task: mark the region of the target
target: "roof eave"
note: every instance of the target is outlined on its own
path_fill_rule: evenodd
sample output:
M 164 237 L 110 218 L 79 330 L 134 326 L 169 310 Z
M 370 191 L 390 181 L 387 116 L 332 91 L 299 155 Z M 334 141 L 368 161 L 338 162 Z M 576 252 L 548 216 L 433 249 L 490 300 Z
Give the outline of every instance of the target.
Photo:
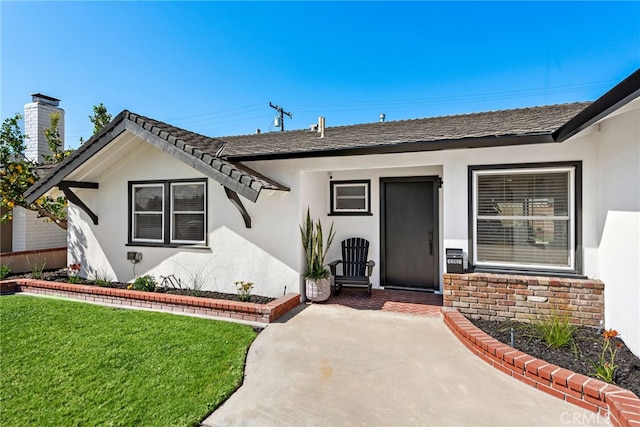
M 39 180 L 25 192 L 25 200 L 30 204 L 34 202 L 62 181 L 81 164 L 103 148 L 125 130 L 124 119 L 128 112 L 125 110 L 118 115 L 115 119 L 99 132 L 82 145 L 66 159 L 55 167 L 51 172 Z
M 640 69 L 638 69 L 575 116 L 553 133 L 554 140 L 558 142 L 562 142 L 585 129 L 620 108 L 640 95 Z
M 208 154 L 199 152 L 191 147 L 185 146 L 181 148 L 169 142 L 137 123 L 127 120 L 125 123 L 126 130 L 188 165 L 206 176 L 215 180 L 225 187 L 233 191 L 254 202 L 257 200 L 260 191 L 253 188 L 252 186 L 243 184 L 232 177 L 233 171 L 230 165 L 215 158 Z
M 68 175 L 110 143 L 122 133 L 127 131 L 190 166 L 229 189 L 241 195 L 254 203 L 263 188 L 285 191 L 289 191 L 287 187 L 256 173 L 252 176 L 252 170 L 203 152 L 175 138 L 173 143 L 161 137 L 161 132 L 146 122 L 140 117 L 125 110 L 116 117 L 113 121 L 61 163 L 49 174 L 37 182 L 25 192 L 25 197 L 28 203 L 33 203 L 51 189 L 59 185 Z

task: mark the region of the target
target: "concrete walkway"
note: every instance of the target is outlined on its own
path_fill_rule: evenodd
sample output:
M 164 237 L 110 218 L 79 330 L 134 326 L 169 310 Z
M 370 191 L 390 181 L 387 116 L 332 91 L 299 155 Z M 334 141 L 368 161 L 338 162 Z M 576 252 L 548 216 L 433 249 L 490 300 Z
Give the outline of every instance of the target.
M 249 351 L 244 385 L 232 397 L 206 419 L 202 426 L 528 426 L 609 425 L 604 418 L 545 394 L 499 372 L 471 354 L 445 326 L 441 317 L 431 317 L 376 311 L 363 311 L 337 306 L 315 304 L 309 306 L 289 319 L 269 325 L 257 338 Z

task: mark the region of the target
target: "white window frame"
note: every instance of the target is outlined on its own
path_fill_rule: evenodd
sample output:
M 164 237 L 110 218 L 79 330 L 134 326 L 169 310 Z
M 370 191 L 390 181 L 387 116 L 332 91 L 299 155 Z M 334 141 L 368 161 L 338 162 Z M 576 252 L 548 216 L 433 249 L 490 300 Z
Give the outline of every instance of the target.
M 140 183 L 136 184 L 132 184 L 131 199 L 131 240 L 135 242 L 160 243 L 164 242 L 165 236 L 165 229 L 164 225 L 165 221 L 165 196 L 164 185 L 161 183 Z M 136 214 L 153 215 L 160 215 L 162 219 L 161 222 L 161 232 L 162 236 L 161 239 L 153 239 L 139 238 L 135 236 L 136 232 Z M 143 188 L 151 188 L 153 187 L 160 188 L 162 191 L 162 207 L 160 211 L 136 211 L 135 208 L 136 189 Z
M 476 267 L 504 268 L 530 270 L 548 270 L 572 272 L 576 270 L 576 168 L 572 166 L 507 168 L 501 169 L 476 169 L 472 171 L 472 241 L 473 263 Z M 500 262 L 484 262 L 478 261 L 477 234 L 477 223 L 478 219 L 504 220 L 568 220 L 567 227 L 568 257 L 566 266 L 530 263 Z M 537 174 L 553 173 L 568 173 L 568 206 L 569 214 L 565 216 L 526 216 L 514 216 L 502 215 L 486 216 L 478 215 L 478 176 L 497 175 Z
M 206 229 L 207 195 L 206 186 L 204 182 L 169 182 L 170 190 L 170 230 L 170 242 L 178 244 L 204 244 L 206 240 Z M 201 214 L 203 218 L 203 232 L 202 239 L 198 241 L 173 239 L 175 226 L 174 221 L 174 214 L 176 213 L 174 209 L 174 188 L 177 186 L 183 186 L 185 185 L 199 185 L 203 187 L 203 211 L 179 211 L 179 214 Z
M 331 189 L 330 187 L 331 199 L 331 210 L 330 214 L 335 215 L 345 214 L 349 215 L 367 215 L 371 213 L 370 204 L 370 180 L 353 180 L 349 181 L 330 181 Z M 338 208 L 338 199 L 357 199 L 359 200 L 364 199 L 365 205 L 363 209 L 342 209 Z M 343 188 L 345 187 L 362 187 L 364 192 L 363 196 L 348 196 L 338 197 L 338 188 Z

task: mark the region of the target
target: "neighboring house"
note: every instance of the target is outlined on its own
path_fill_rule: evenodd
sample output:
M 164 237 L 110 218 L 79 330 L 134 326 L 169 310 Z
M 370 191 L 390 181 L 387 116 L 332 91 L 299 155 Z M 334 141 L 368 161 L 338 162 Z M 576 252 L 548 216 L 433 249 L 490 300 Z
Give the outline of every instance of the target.
M 467 255 L 467 270 L 600 279 L 605 283 L 606 325 L 618 329 L 634 352 L 640 355 L 640 69 L 592 103 L 577 103 L 422 119 L 325 128 L 305 130 L 216 138 L 205 137 L 125 110 L 27 193 L 31 201 L 58 186 L 78 195 L 69 208 L 69 262 L 81 262 L 84 275 L 102 275 L 128 282 L 137 274 L 175 275 L 188 285 L 205 282 L 208 289 L 235 293 L 234 281 L 254 281 L 256 293 L 273 296 L 301 289 L 304 260 L 299 229 L 307 209 L 327 227 L 333 221 L 337 236 L 326 261 L 339 258 L 339 241 L 355 235 L 371 241 L 369 257 L 376 262 L 373 280 L 375 287 L 441 291 L 447 248 L 461 248 Z M 141 254 L 140 263 L 132 264 L 130 251 Z
M 2 225 L 2 245 L 0 252 L 16 252 L 66 247 L 67 243 L 67 231 L 44 218 L 39 218 L 35 212 L 17 206 L 13 210 L 13 218 L 11 222 Z M 44 161 L 43 156 L 51 153 L 46 140 L 44 130 L 50 127 L 51 115 L 55 113 L 60 115 L 58 130 L 63 141 L 64 139 L 64 110 L 59 107 L 59 100 L 46 95 L 38 94 L 32 94 L 32 102 L 25 105 L 24 112 L 25 158 L 40 163 Z

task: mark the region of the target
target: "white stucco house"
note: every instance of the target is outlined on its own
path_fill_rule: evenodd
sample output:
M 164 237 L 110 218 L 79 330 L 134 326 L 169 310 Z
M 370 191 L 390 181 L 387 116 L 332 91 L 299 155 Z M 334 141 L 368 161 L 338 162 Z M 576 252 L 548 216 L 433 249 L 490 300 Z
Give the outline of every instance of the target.
M 299 228 L 307 208 L 327 226 L 333 221 L 337 236 L 327 260 L 339 259 L 339 242 L 346 237 L 363 237 L 370 241 L 369 258 L 377 262 L 372 279 L 375 288 L 397 288 L 440 292 L 446 267 L 446 248 L 463 249 L 466 270 L 601 279 L 605 284 L 606 326 L 618 329 L 633 352 L 640 354 L 640 98 L 640 69 L 595 101 L 431 118 L 323 128 L 291 131 L 227 137 L 206 137 L 125 110 L 28 192 L 29 201 L 57 188 L 69 194 L 68 263 L 81 263 L 83 276 L 101 275 L 126 282 L 141 274 L 174 275 L 186 283 L 205 283 L 203 288 L 235 293 L 234 281 L 245 280 L 255 282 L 255 293 L 273 297 L 301 289 L 304 260 Z M 141 254 L 139 262 L 133 265 L 130 252 Z

